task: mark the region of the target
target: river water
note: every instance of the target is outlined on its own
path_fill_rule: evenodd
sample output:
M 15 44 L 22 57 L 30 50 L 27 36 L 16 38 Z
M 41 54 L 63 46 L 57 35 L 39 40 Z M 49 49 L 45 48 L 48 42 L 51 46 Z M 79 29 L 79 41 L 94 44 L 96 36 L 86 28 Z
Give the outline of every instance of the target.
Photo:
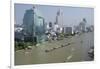
M 39 64 L 54 63 L 73 62 L 85 61 L 89 61 L 92 59 L 88 56 L 88 52 L 90 48 L 90 46 L 94 46 L 94 33 L 92 32 L 88 32 L 90 33 L 85 33 L 81 35 L 78 35 L 67 38 L 65 38 L 62 40 L 57 41 L 45 42 L 37 46 L 38 47 L 33 46 L 32 49 L 33 50 L 19 50 L 15 52 L 15 65 L 22 65 L 35 64 Z M 67 44 L 70 43 L 70 45 L 63 47 L 61 47 L 61 45 L 65 45 Z M 52 51 L 46 52 L 44 51 L 46 50 L 50 50 Z M 52 48 L 57 48 L 55 49 Z

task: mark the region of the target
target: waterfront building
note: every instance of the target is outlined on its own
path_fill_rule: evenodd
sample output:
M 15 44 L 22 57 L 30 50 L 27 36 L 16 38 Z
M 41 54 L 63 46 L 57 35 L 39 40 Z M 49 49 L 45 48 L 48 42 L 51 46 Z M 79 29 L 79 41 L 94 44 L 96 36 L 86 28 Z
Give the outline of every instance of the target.
M 80 31 L 81 32 L 85 32 L 86 30 L 86 19 L 84 17 L 83 19 L 80 23 L 79 25 Z
M 73 30 L 72 27 L 63 27 L 63 33 L 68 34 L 73 34 Z
M 39 10 L 34 7 L 32 9 L 26 10 L 24 15 L 23 22 L 23 27 L 25 35 L 25 37 L 24 35 L 25 39 L 29 38 L 33 40 L 33 44 L 35 40 L 38 44 L 39 43 L 45 40 L 44 36 L 45 38 L 45 20 L 42 15 L 39 11 Z
M 19 42 L 24 40 L 23 33 L 23 29 L 21 25 L 17 24 L 15 24 L 14 27 L 14 31 L 15 39 L 14 37 L 15 41 Z

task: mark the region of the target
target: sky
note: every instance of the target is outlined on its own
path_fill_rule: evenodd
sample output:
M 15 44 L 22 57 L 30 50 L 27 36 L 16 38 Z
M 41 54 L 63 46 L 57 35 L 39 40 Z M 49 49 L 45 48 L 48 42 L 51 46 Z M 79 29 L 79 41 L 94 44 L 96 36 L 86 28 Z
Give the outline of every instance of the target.
M 56 18 L 57 10 L 58 12 L 59 8 L 62 16 L 63 25 L 66 26 L 72 26 L 77 25 L 81 22 L 83 18 L 86 18 L 87 22 L 87 25 L 93 25 L 94 23 L 94 9 L 92 8 L 81 7 L 77 7 L 63 6 L 57 6 L 43 5 L 34 5 L 35 7 L 35 9 L 39 10 L 39 11 L 44 18 L 45 18 L 45 22 L 47 23 L 51 22 L 54 23 Z M 33 4 L 20 4 L 16 3 L 14 6 L 15 21 L 15 23 L 20 24 L 24 23 L 23 22 L 23 18 L 25 11 L 31 9 L 33 6 Z

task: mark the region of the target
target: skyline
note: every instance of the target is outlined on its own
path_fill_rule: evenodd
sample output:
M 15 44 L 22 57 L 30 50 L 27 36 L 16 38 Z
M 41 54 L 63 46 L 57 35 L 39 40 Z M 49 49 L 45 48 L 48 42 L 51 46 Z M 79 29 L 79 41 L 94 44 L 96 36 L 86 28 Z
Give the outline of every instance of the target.
M 54 6 L 50 5 L 52 6 L 48 5 L 34 5 L 37 10 L 40 10 L 38 11 L 42 13 L 41 14 L 44 18 L 46 23 L 52 22 L 53 24 L 55 22 L 56 18 L 57 11 L 60 9 L 62 16 L 63 22 L 63 26 L 72 26 L 77 25 L 81 22 L 83 18 L 86 18 L 88 26 L 89 25 L 93 25 L 94 23 L 94 9 L 92 8 L 76 7 L 62 6 Z M 23 18 L 25 11 L 31 9 L 33 6 L 33 4 L 15 4 L 14 8 L 15 6 L 15 22 L 18 24 L 22 24 L 23 22 Z

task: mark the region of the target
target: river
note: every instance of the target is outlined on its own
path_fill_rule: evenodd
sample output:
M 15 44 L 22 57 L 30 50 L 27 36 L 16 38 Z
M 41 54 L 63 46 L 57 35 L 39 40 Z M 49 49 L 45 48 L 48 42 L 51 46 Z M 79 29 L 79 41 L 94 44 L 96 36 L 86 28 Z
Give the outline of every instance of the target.
M 91 61 L 91 58 L 88 56 L 88 52 L 90 48 L 90 46 L 94 46 L 94 33 L 92 32 L 88 32 L 90 33 L 86 33 L 79 35 L 74 36 L 67 38 L 65 38 L 62 40 L 57 41 L 45 42 L 37 46 L 38 47 L 33 46 L 32 49 L 33 50 L 19 50 L 15 52 L 15 65 L 22 65 L 35 64 L 39 64 L 54 63 L 59 63 L 68 62 L 72 62 L 87 61 Z M 67 44 L 70 43 L 68 46 L 62 47 L 61 46 L 61 45 L 65 45 Z M 52 50 L 48 52 L 46 52 L 44 51 L 47 50 Z

